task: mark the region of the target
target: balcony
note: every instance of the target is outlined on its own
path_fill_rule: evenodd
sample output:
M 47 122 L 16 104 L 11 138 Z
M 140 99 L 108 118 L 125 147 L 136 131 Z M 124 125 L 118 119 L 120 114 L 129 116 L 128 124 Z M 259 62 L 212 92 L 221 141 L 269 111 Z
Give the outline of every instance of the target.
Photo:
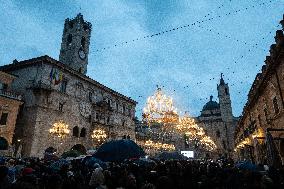
M 22 96 L 10 91 L 5 90 L 1 89 L 0 92 L 0 96 L 9 98 L 17 100 L 22 100 Z

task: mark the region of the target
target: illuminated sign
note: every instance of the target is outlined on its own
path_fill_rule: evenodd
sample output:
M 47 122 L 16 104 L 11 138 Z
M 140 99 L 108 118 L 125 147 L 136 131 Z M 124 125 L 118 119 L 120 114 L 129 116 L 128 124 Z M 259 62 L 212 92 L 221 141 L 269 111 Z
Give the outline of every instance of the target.
M 181 151 L 181 154 L 188 158 L 194 158 L 194 152 L 192 151 Z

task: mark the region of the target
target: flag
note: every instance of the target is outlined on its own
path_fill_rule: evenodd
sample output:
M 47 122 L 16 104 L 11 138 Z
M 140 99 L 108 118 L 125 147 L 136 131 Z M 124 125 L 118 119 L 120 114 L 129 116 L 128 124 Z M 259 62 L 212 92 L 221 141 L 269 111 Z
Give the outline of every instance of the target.
M 50 74 L 50 79 L 51 83 L 55 84 L 53 85 L 58 85 L 62 80 L 63 79 L 63 75 L 61 71 L 54 68 L 52 68 Z

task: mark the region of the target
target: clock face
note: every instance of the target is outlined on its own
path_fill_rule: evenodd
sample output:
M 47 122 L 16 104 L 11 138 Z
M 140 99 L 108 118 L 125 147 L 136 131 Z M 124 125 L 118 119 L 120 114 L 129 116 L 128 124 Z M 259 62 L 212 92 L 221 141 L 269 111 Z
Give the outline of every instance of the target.
M 83 60 L 87 57 L 86 56 L 85 52 L 81 49 L 79 49 L 78 53 L 80 58 Z

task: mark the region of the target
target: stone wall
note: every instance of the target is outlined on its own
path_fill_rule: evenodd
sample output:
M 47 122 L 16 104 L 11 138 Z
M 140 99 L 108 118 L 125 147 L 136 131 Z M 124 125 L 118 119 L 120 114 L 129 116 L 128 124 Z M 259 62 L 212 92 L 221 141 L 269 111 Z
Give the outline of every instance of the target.
M 15 81 L 12 87 L 23 94 L 25 103 L 22 115 L 18 125 L 18 130 L 23 130 L 17 134 L 22 138 L 23 150 L 23 154 L 27 156 L 42 156 L 45 149 L 52 146 L 58 149 L 60 153 L 69 149 L 76 144 L 81 144 L 88 148 L 94 148 L 94 142 L 91 138 L 92 131 L 96 128 L 101 128 L 105 130 L 112 139 L 118 139 L 128 135 L 133 139 L 135 135 L 133 118 L 135 114 L 135 103 L 128 101 L 109 89 L 96 84 L 93 80 L 77 73 L 73 73 L 66 69 L 48 63 L 42 62 L 42 64 L 34 64 L 28 67 L 13 70 L 12 73 L 19 76 Z M 53 124 L 61 120 L 69 125 L 70 133 L 66 138 L 60 139 L 49 134 L 49 130 Z M 63 80 L 56 85 L 50 81 L 50 73 L 52 69 L 56 69 L 62 72 Z M 86 130 L 86 137 L 78 137 L 72 136 L 72 129 L 77 125 L 80 132 L 84 127 Z M 66 87 L 66 91 L 62 91 L 63 81 L 67 83 Z

